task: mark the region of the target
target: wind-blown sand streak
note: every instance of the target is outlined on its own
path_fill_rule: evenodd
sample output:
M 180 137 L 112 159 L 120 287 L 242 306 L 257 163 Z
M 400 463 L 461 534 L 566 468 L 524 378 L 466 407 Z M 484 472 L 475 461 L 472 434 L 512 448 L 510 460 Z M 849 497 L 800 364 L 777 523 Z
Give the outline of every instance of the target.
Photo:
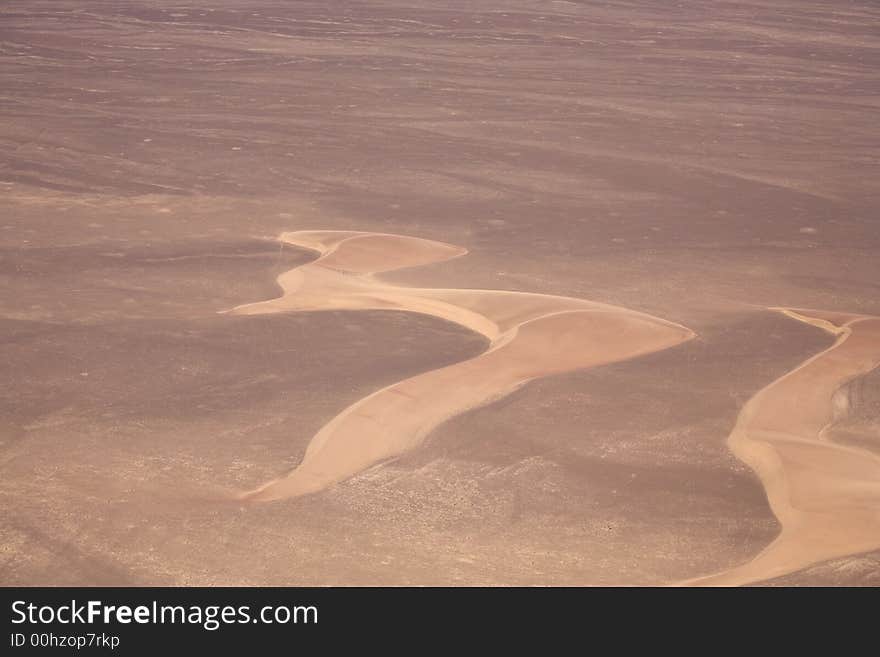
M 312 439 L 299 466 L 288 475 L 241 496 L 249 500 L 267 501 L 315 492 L 416 447 L 430 431 L 449 418 L 503 396 L 534 378 L 619 361 L 668 348 L 694 337 L 692 330 L 645 314 L 605 304 L 559 296 L 488 290 L 413 288 L 386 283 L 375 277 L 375 273 L 446 260 L 466 254 L 463 248 L 432 241 L 396 235 L 339 231 L 301 231 L 281 234 L 281 241 L 319 251 L 319 259 L 282 274 L 278 279 L 284 295 L 274 300 L 240 306 L 231 311 L 237 314 L 249 314 L 340 309 L 393 309 L 427 314 L 454 322 L 486 336 L 490 347 L 480 356 L 395 383 L 352 404 L 323 427 Z
M 880 548 L 880 456 L 865 449 L 837 444 L 827 439 L 826 432 L 848 405 L 844 385 L 880 366 L 880 317 L 808 310 L 777 309 L 789 316 L 837 335 L 836 343 L 758 392 L 743 408 L 728 443 L 735 454 L 756 471 L 765 488 L 771 507 L 783 527 L 779 536 L 750 562 L 720 574 L 692 580 L 690 584 L 738 585 L 763 580 L 793 572 L 818 562 Z

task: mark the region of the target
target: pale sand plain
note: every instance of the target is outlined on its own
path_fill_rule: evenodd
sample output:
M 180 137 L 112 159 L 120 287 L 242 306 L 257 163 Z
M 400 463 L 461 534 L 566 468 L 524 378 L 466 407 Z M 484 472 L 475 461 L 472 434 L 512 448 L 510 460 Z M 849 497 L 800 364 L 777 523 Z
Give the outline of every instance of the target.
M 445 6 L 414 0 L 373 3 L 218 0 L 203 8 L 164 0 L 122 2 L 11 0 L 0 7 L 0 283 L 0 360 L 6 383 L 0 391 L 0 584 L 665 584 L 878 585 L 876 462 L 880 449 L 880 374 L 874 369 L 880 299 L 880 254 L 876 72 L 880 63 L 877 7 L 816 0 L 800 2 L 482 2 Z M 317 229 L 418 238 L 390 264 L 378 241 L 363 238 L 342 272 L 320 242 L 298 245 L 275 238 Z M 392 431 L 347 464 L 339 456 L 368 405 Z M 458 390 L 442 373 L 466 371 L 481 381 L 480 363 L 498 365 L 505 375 Z M 291 498 L 283 488 L 299 467 L 316 475 Z M 339 292 L 338 308 L 295 294 L 332 288 Z M 532 358 L 526 351 L 556 341 L 569 357 Z M 262 488 L 272 501 L 237 499 Z M 615 348 L 585 347 L 584 334 Z

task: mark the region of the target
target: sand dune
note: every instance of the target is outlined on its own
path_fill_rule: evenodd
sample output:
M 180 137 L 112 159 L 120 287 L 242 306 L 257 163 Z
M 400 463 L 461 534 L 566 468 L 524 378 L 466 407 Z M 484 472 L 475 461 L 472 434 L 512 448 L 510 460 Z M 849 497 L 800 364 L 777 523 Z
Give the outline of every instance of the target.
M 480 356 L 395 383 L 362 399 L 341 412 L 314 436 L 300 465 L 288 475 L 243 495 L 246 499 L 264 501 L 312 493 L 416 447 L 432 429 L 453 416 L 503 396 L 534 378 L 619 361 L 668 348 L 691 338 L 694 334 L 687 328 L 645 314 L 600 303 L 566 297 L 490 290 L 411 288 L 386 283 L 375 277 L 376 273 L 450 259 L 467 253 L 461 248 L 432 241 L 395 235 L 334 231 L 307 231 L 282 234 L 281 240 L 320 252 L 318 260 L 292 270 L 277 278 L 284 292 L 279 299 L 236 307 L 233 313 L 246 314 L 337 309 L 395 309 L 427 314 L 460 324 L 488 338 L 489 348 Z
M 0 508 L 0 585 L 516 586 L 651 585 L 680 582 L 880 585 L 880 550 L 849 554 L 875 544 L 877 459 L 880 455 L 880 368 L 860 376 L 872 363 L 880 314 L 880 147 L 877 137 L 880 1 L 566 2 L 383 0 L 379 2 L 10 0 L 0 3 L 0 146 L 0 329 Z M 276 503 L 240 502 L 239 494 L 274 479 L 255 499 L 324 490 Z M 631 357 L 687 338 L 687 330 L 622 308 L 637 309 L 684 324 L 701 337 L 640 357 Z M 770 306 L 848 310 L 853 315 L 768 311 Z M 519 290 L 572 297 L 421 287 Z M 780 380 L 840 338 L 839 346 Z M 778 578 L 772 574 L 844 552 Z
M 731 585 L 744 584 L 789 573 L 821 561 L 880 548 L 880 457 L 868 450 L 832 443 L 825 434 L 838 416 L 846 412 L 848 403 L 844 385 L 880 365 L 880 317 L 808 310 L 778 309 L 787 315 L 837 335 L 836 343 L 761 390 L 746 404 L 728 441 L 735 454 L 755 470 L 765 487 L 771 506 L 783 528 L 777 539 L 751 561 L 727 572 L 694 580 L 689 583 Z
M 488 338 L 488 350 L 474 358 L 412 377 L 379 390 L 346 408 L 314 436 L 300 465 L 288 475 L 242 495 L 246 500 L 267 501 L 315 492 L 420 445 L 430 431 L 449 418 L 503 396 L 534 378 L 628 359 L 674 346 L 694 336 L 690 329 L 630 310 L 570 297 L 487 290 L 412 288 L 384 282 L 374 274 L 454 258 L 467 253 L 463 248 L 413 237 L 339 231 L 305 231 L 282 234 L 282 241 L 319 251 L 321 257 L 278 277 L 284 293 L 278 299 L 236 307 L 232 313 L 248 314 L 335 309 L 395 309 L 427 314 L 460 324 Z M 843 313 L 777 309 L 789 316 L 839 336 L 835 344 L 763 389 L 745 405 L 729 440 L 732 451 L 759 474 L 773 510 L 784 528 L 777 539 L 749 563 L 724 573 L 691 581 L 698 584 L 742 584 L 785 574 L 819 561 L 880 547 L 880 458 L 868 451 L 831 442 L 823 434 L 846 404 L 842 385 L 880 365 L 880 318 Z

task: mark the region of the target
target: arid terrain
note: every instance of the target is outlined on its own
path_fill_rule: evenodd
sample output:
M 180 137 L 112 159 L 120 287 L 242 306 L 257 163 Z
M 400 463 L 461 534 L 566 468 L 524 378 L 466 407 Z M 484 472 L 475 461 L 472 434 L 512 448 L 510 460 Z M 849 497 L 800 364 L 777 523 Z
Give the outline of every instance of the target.
M 0 585 L 880 585 L 880 7 L 876 3 L 805 0 L 460 1 L 126 0 L 9 0 L 0 5 L 0 496 Z

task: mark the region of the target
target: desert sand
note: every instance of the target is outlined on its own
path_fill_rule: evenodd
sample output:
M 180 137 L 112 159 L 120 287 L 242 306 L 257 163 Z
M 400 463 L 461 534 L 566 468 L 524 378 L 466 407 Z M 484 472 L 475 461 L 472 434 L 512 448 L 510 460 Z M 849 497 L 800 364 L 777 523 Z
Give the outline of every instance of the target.
M 242 314 L 339 309 L 393 309 L 427 314 L 456 323 L 488 338 L 488 350 L 477 357 L 392 384 L 351 405 L 322 428 L 309 443 L 301 464 L 289 475 L 245 494 L 242 499 L 265 501 L 314 492 L 418 446 L 431 430 L 455 415 L 503 397 L 531 379 L 622 360 L 673 346 L 694 337 L 688 329 L 644 314 L 584 300 L 504 291 L 409 288 L 385 284 L 372 276 L 380 272 L 457 257 L 464 253 L 461 248 L 405 236 L 369 233 L 305 231 L 281 235 L 285 242 L 319 251 L 320 257 L 277 278 L 285 294 L 279 299 L 237 307 L 232 312 Z
M 835 343 L 757 393 L 743 408 L 728 442 L 735 454 L 756 471 L 764 485 L 771 507 L 783 527 L 778 537 L 749 563 L 719 575 L 694 581 L 698 584 L 742 584 L 784 575 L 822 561 L 880 548 L 880 458 L 869 450 L 835 443 L 825 434 L 837 418 L 846 415 L 849 407 L 846 384 L 880 366 L 880 318 L 809 310 L 781 309 L 788 316 L 820 328 L 836 336 Z
M 458 414 L 503 397 L 534 378 L 605 364 L 668 348 L 694 337 L 687 328 L 635 312 L 584 300 L 503 291 L 412 288 L 383 283 L 374 274 L 464 256 L 465 250 L 450 245 L 397 235 L 343 231 L 304 231 L 281 234 L 280 241 L 319 252 L 319 258 L 278 276 L 281 298 L 235 307 L 232 313 L 253 314 L 340 309 L 393 309 L 427 314 L 454 322 L 488 338 L 488 349 L 479 356 L 392 384 L 349 406 L 320 430 L 309 443 L 300 465 L 287 475 L 241 495 L 241 500 L 268 501 L 312 493 L 416 448 L 434 428 Z M 692 584 L 746 584 L 781 576 L 825 560 L 880 548 L 880 459 L 869 450 L 839 445 L 828 439 L 824 432 L 849 408 L 845 385 L 880 365 L 880 319 L 843 313 L 779 309 L 783 314 L 833 334 L 835 343 L 757 393 L 743 408 L 728 442 L 733 452 L 758 474 L 783 531 L 750 562 L 715 576 L 692 580 Z
M 0 585 L 880 585 L 877 507 L 880 448 L 880 277 L 879 8 L 827 0 L 722 2 L 486 0 L 478 2 L 220 0 L 191 4 L 168 0 L 9 0 L 0 6 L 0 278 Z

